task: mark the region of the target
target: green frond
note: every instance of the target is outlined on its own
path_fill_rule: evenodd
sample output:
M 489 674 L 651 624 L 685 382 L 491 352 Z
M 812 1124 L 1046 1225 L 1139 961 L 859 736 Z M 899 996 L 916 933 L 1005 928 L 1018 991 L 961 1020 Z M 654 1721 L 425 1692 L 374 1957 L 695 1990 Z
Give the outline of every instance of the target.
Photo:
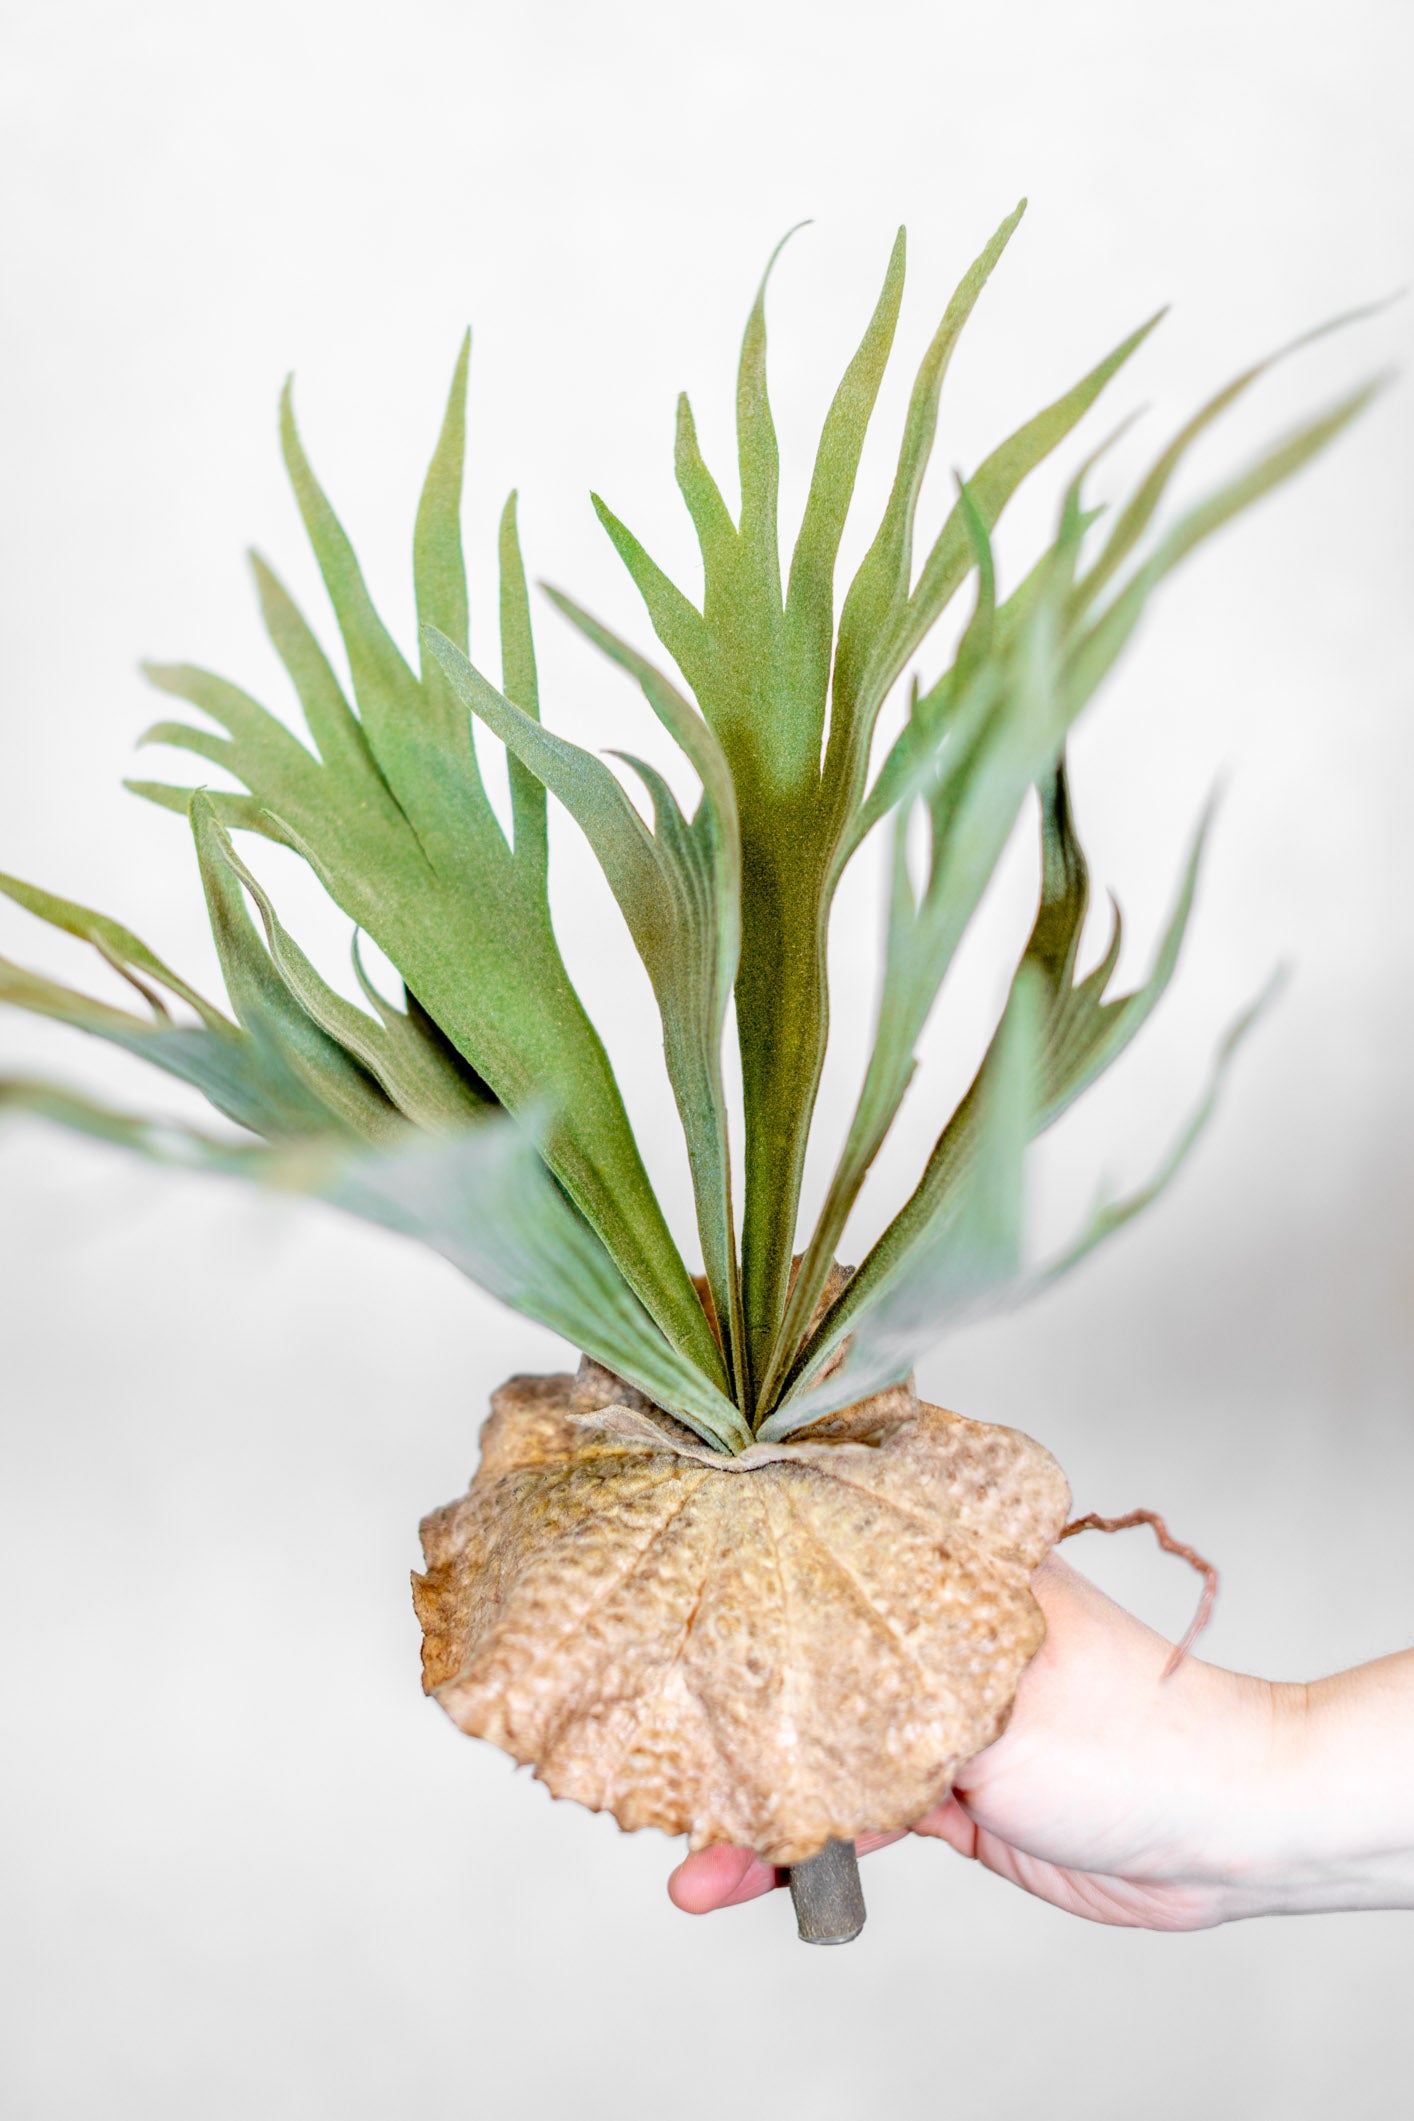
M 906 243 L 898 232 L 872 312 L 829 405 L 784 573 L 779 442 L 768 389 L 766 297 L 777 246 L 749 309 L 736 377 L 737 514 L 705 461 L 688 399 L 678 400 L 672 466 L 701 554 L 701 596 L 676 585 L 603 501 L 594 504 L 675 676 L 560 590 L 547 591 L 562 617 L 633 680 L 701 786 L 685 807 L 655 763 L 617 751 L 648 795 L 647 821 L 611 766 L 546 723 L 514 493 L 497 527 L 500 685 L 483 675 L 474 651 L 462 539 L 469 337 L 460 346 L 412 534 L 417 661 L 384 624 L 347 532 L 303 449 L 287 385 L 279 419 L 284 460 L 336 623 L 348 681 L 266 560 L 251 558 L 262 618 L 301 713 L 305 737 L 240 687 L 191 663 L 147 665 L 152 683 L 195 713 L 154 723 L 144 741 L 189 752 L 238 784 L 222 791 L 137 779 L 127 785 L 189 821 L 231 1013 L 208 1001 L 119 922 L 7 876 L 0 894 L 92 947 L 143 1004 L 137 1014 L 0 959 L 0 999 L 117 1045 L 197 1089 L 239 1132 L 230 1138 L 111 1110 L 77 1092 L 16 1077 L 0 1082 L 0 1108 L 39 1115 L 160 1161 L 304 1193 L 422 1241 L 514 1307 L 563 1334 L 724 1451 L 787 1437 L 905 1373 L 948 1323 L 1044 1289 L 1162 1192 L 1192 1151 L 1256 1008 L 1224 1040 L 1210 1087 L 1152 1179 L 1124 1200 L 1103 1202 L 1056 1261 L 1028 1267 L 1023 1240 L 1025 1152 L 1127 1048 L 1173 980 L 1194 899 L 1208 820 L 1198 830 L 1145 979 L 1115 994 L 1120 911 L 1099 964 L 1077 973 L 1092 885 L 1064 762 L 1069 733 L 1131 639 L 1158 585 L 1217 532 L 1299 471 L 1359 415 L 1380 385 L 1368 382 L 1307 418 L 1168 519 L 1169 494 L 1191 451 L 1277 362 L 1368 311 L 1339 318 L 1246 368 L 1199 407 L 1108 510 L 1089 497 L 1104 441 L 1064 481 L 1050 541 L 1014 584 L 999 582 L 991 537 L 1018 488 L 1061 449 L 1159 321 L 1151 317 L 960 478 L 940 532 L 920 556 L 917 526 L 952 356 L 1020 222 L 1025 202 L 1003 220 L 955 288 L 915 373 L 886 503 L 841 601 L 836 578 L 861 464 L 902 310 Z M 849 1220 L 913 1079 L 919 1042 L 997 863 L 1035 789 L 1042 821 L 1040 902 L 995 1035 L 908 1198 L 827 1308 L 823 1296 Z M 649 1183 L 607 1054 L 561 958 L 549 908 L 549 797 L 573 818 L 597 858 L 650 980 L 687 1155 L 704 1276 L 695 1284 Z M 858 1098 L 813 1231 L 798 1232 L 801 1181 L 828 1039 L 827 947 L 833 898 L 849 859 L 876 828 L 891 833 L 892 861 L 876 1021 Z M 358 1002 L 332 987 L 281 921 L 267 888 L 231 843 L 240 830 L 299 854 L 353 926 Z M 481 779 L 473 721 L 506 749 L 512 822 L 503 830 Z M 914 662 L 967 584 L 972 606 L 947 666 L 926 681 Z M 722 1045 L 734 1001 L 745 1121 L 735 1175 Z M 377 992 L 359 956 L 358 935 L 375 942 L 403 981 L 400 1004 Z M 904 727 L 876 758 L 879 713 L 908 676 Z

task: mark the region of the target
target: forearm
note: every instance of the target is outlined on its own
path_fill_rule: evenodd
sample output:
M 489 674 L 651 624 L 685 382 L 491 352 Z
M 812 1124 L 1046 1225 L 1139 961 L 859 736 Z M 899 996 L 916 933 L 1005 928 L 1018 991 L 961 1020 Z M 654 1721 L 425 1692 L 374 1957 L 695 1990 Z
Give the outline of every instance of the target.
M 1268 1683 L 1189 1657 L 1166 1678 L 1170 1646 L 1061 1560 L 1050 1558 L 1034 1579 L 1047 1618 L 1047 1640 L 1023 1678 L 1011 1724 L 1000 1740 L 961 1771 L 956 1802 L 919 1824 L 1032 1891 L 1093 1919 L 1159 1928 L 1195 1928 L 1262 1914 L 1414 1906 L 1414 1650 L 1306 1686 Z
M 1251 1859 L 1234 1859 L 1229 1875 L 1230 1916 L 1414 1907 L 1414 1651 L 1406 1651 L 1311 1684 L 1271 1686 L 1271 1732 L 1267 1768 L 1254 1789 L 1253 1801 L 1260 1813 Z

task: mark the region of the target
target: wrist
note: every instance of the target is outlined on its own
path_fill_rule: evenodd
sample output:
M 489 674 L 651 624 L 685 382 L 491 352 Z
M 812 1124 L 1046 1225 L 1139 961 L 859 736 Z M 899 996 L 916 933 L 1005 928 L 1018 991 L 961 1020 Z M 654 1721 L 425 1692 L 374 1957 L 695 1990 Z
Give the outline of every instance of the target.
M 1200 1860 L 1208 1874 L 1223 1921 L 1255 1915 L 1414 1907 L 1414 1651 L 1306 1685 L 1256 1681 L 1228 1673 L 1246 1727 L 1245 1771 L 1224 1791 Z

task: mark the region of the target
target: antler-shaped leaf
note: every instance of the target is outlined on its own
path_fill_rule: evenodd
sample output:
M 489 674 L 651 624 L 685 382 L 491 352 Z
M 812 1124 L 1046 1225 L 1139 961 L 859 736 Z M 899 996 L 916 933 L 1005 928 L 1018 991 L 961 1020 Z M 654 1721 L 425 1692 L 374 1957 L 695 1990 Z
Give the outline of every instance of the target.
M 481 784 L 468 720 L 435 659 L 419 676 L 410 669 L 376 612 L 349 540 L 303 454 L 287 390 L 281 413 L 286 462 L 340 630 L 353 679 L 355 714 L 306 621 L 268 568 L 258 564 L 257 579 L 269 632 L 295 686 L 320 756 L 311 755 L 277 720 L 237 688 L 186 666 L 153 670 L 154 681 L 211 715 L 225 736 L 164 722 L 149 735 L 214 759 L 245 784 L 253 808 L 218 797 L 213 807 L 229 822 L 267 831 L 303 852 L 332 896 L 398 967 L 418 1003 L 503 1104 L 540 1117 L 543 1155 L 667 1334 L 709 1376 L 724 1378 L 719 1351 L 643 1169 L 606 1054 L 568 978 L 553 935 L 546 892 L 542 797 L 513 774 L 517 844 L 508 846 Z M 418 513 L 414 555 L 419 618 L 466 647 L 466 606 L 458 518 L 464 436 L 465 346 Z M 534 664 L 513 520 L 502 526 L 502 619 L 507 681 L 527 713 L 535 708 Z
M 1034 1100 L 1046 1072 L 1043 1030 L 1045 1002 L 1040 971 L 1032 964 L 1022 969 L 968 1109 L 967 1128 L 956 1145 L 944 1199 L 886 1271 L 871 1271 L 854 1303 L 852 1280 L 824 1316 L 803 1357 L 797 1380 L 758 1431 L 763 1440 L 780 1440 L 908 1375 L 919 1358 L 954 1324 L 1023 1303 L 1048 1289 L 1158 1198 L 1178 1176 L 1212 1118 L 1231 1062 L 1278 989 L 1274 978 L 1232 1024 L 1219 1045 L 1204 1092 L 1151 1178 L 1119 1200 L 1102 1197 L 1075 1237 L 1049 1262 L 1028 1270 L 1021 1258 L 1022 1181 L 1025 1144 L 1045 1124 Z M 844 1343 L 844 1356 L 833 1369 L 830 1361 Z
M 896 885 L 879 1030 L 846 1146 L 793 1288 L 762 1397 L 766 1405 L 816 1359 L 823 1334 L 836 1335 L 838 1309 L 857 1318 L 903 1254 L 932 1224 L 954 1163 L 945 1133 L 915 1194 L 885 1236 L 878 1268 L 858 1277 L 804 1347 L 804 1335 L 854 1201 L 909 1083 L 913 1049 L 959 940 L 1006 836 L 992 834 L 990 859 L 962 826 L 986 785 L 963 742 L 972 715 L 983 729 L 1003 726 L 1021 644 L 1036 640 L 1038 622 L 1050 637 L 1056 746 L 1107 674 L 1157 584 L 1208 536 L 1307 462 L 1367 404 L 1378 383 L 1363 386 L 1275 443 L 1184 515 L 1096 615 L 1099 586 L 1114 574 L 1105 554 L 1077 580 L 1080 543 L 1089 522 L 1077 478 L 1065 496 L 1055 546 L 1003 608 L 994 612 L 987 527 L 965 487 L 958 504 L 970 526 L 979 567 L 979 605 L 952 667 L 931 691 L 915 698 L 908 726 L 879 776 L 906 811 L 933 747 L 946 782 L 964 790 L 963 804 L 930 802 L 933 854 L 924 904 L 938 907 L 938 922 L 909 921 L 901 832 L 896 830 Z M 1127 1013 L 1101 1014 L 1096 1007 L 1118 952 L 1117 934 L 1107 964 L 1065 1006 L 1051 1067 L 1063 1076 L 1039 1109 L 1046 1125 L 1114 1058 L 1162 991 L 1174 967 L 1194 878 L 1192 872 L 1153 981 Z M 1123 513 L 1107 549 L 1131 550 L 1182 454 L 1205 426 L 1268 362 L 1219 393 L 1169 448 L 1139 487 L 1140 500 Z M 1050 946 L 1056 912 L 1044 895 L 1058 882 L 1059 871 L 1043 882 L 1042 922 L 1022 970 Z M 1070 843 L 1053 851 L 1062 865 L 1078 851 Z M 957 853 L 938 859 L 950 836 L 957 836 Z M 968 866 L 969 857 L 986 862 L 986 874 Z
M 1148 979 L 1128 994 L 1106 998 L 1121 946 L 1121 918 L 1115 906 L 1110 942 L 1099 964 L 1080 981 L 1075 978 L 1076 960 L 1089 901 L 1089 867 L 1074 824 L 1063 759 L 1041 789 L 1042 886 L 1040 907 L 1013 982 L 1008 1012 L 1028 984 L 1036 1013 L 1036 1077 L 1029 1091 L 1028 1116 L 1032 1137 L 1046 1130 L 1102 1072 L 1118 1059 L 1166 991 L 1177 964 L 1192 905 L 1208 820 L 1197 834 Z M 965 1096 L 938 1138 L 916 1189 L 828 1309 L 786 1375 L 787 1391 L 806 1370 L 816 1370 L 934 1233 L 949 1228 L 958 1190 L 970 1168 L 985 1119 L 988 1088 L 1001 1065 L 1005 1028 L 1013 1019 L 1007 1011 Z
M 1250 1015 L 1228 1037 L 1209 1094 L 1151 1185 L 1099 1209 L 1068 1254 L 1038 1274 L 1019 1265 L 1023 1149 L 1123 1050 L 1171 980 L 1193 898 L 1201 832 L 1147 980 L 1110 998 L 1121 927 L 1093 972 L 1076 975 L 1090 885 L 1062 763 L 1066 734 L 1129 640 L 1156 585 L 1214 532 L 1306 463 L 1369 402 L 1369 384 L 1304 422 L 1162 528 L 1157 513 L 1190 449 L 1274 362 L 1347 316 L 1246 369 L 1181 426 L 1098 537 L 1082 492 L 1094 455 L 1070 483 L 1052 546 L 1005 599 L 996 590 L 990 534 L 1019 484 L 1063 442 L 1158 320 L 1146 322 L 979 464 L 920 564 L 914 534 L 946 374 L 960 334 L 1021 217 L 1017 207 L 962 277 L 917 370 L 887 506 L 835 620 L 835 572 L 862 451 L 896 330 L 905 274 L 900 231 L 872 316 L 829 407 L 784 588 L 779 537 L 779 452 L 766 379 L 766 267 L 745 331 L 735 394 L 740 502 L 735 518 L 703 459 L 688 401 L 678 403 L 675 472 L 702 551 L 700 609 L 599 500 L 595 504 L 696 704 L 616 635 L 553 591 L 562 613 L 634 678 L 695 769 L 703 795 L 689 818 L 656 769 L 621 752 L 652 798 L 650 827 L 604 761 L 544 729 L 513 495 L 499 526 L 501 687 L 472 665 L 460 523 L 467 346 L 464 342 L 413 532 L 414 588 L 425 658 L 414 670 L 379 617 L 345 531 L 306 459 L 286 390 L 281 418 L 284 457 L 343 641 L 350 691 L 275 574 L 253 559 L 264 622 L 301 703 L 309 744 L 238 687 L 192 665 L 154 666 L 152 680 L 206 718 L 148 732 L 230 772 L 237 792 L 134 783 L 155 802 L 189 813 L 234 1022 L 115 921 L 7 878 L 0 891 L 92 945 L 147 1003 L 140 1017 L 0 960 L 0 998 L 90 1030 L 194 1085 L 264 1148 L 112 1113 L 71 1093 L 13 1081 L 3 1099 L 157 1156 L 302 1188 L 423 1239 L 730 1451 L 752 1432 L 778 1438 L 901 1375 L 948 1318 L 1044 1285 L 1153 1198 L 1191 1149 Z M 868 1170 L 906 1094 L 919 1035 L 1031 786 L 1043 809 L 1041 903 L 997 1033 L 913 1193 L 852 1279 L 825 1308 L 826 1275 Z M 548 905 L 547 789 L 575 815 L 602 864 L 652 981 L 689 1157 L 711 1304 L 699 1299 L 651 1192 L 606 1054 L 568 979 Z M 893 818 L 893 881 L 877 1033 L 844 1149 L 792 1286 L 801 1174 L 826 1045 L 828 913 L 843 869 L 873 826 Z M 293 848 L 403 976 L 406 1007 L 384 1000 L 354 963 L 366 1008 L 332 989 L 295 942 L 228 838 L 239 827 Z M 887 695 L 971 573 L 977 601 L 951 664 L 931 686 L 913 679 L 906 724 L 869 782 L 876 725 Z M 746 1120 L 740 1263 L 735 1231 L 720 1038 L 735 989 Z M 506 744 L 513 826 L 503 833 L 481 780 L 469 708 Z M 915 884 L 907 837 L 920 824 L 927 843 Z
M 647 697 L 703 779 L 703 798 L 692 821 L 685 819 L 670 788 L 650 766 L 625 754 L 652 798 L 656 830 L 650 831 L 607 766 L 591 753 L 553 734 L 499 693 L 445 637 L 430 632 L 429 641 L 462 705 L 485 721 L 521 766 L 558 797 L 583 828 L 620 906 L 654 990 L 663 1027 L 665 1059 L 687 1144 L 707 1279 L 725 1338 L 729 1377 L 735 1379 L 740 1328 L 725 1100 L 721 1071 L 722 1028 L 736 965 L 740 928 L 740 858 L 735 796 L 730 771 L 711 730 L 669 681 L 564 597 L 555 601 L 601 648 L 637 676 Z
M 834 565 L 865 435 L 892 341 L 903 284 L 904 244 L 896 241 L 879 303 L 828 414 L 783 604 L 775 546 L 775 441 L 765 389 L 764 279 L 747 326 L 738 385 L 738 446 L 744 513 L 736 526 L 701 457 L 686 400 L 679 407 L 677 477 L 698 532 L 705 576 L 702 611 L 670 582 L 624 525 L 596 499 L 599 514 L 642 594 L 657 634 L 682 671 L 723 745 L 737 785 L 742 830 L 743 936 L 736 991 L 746 1117 L 742 1265 L 752 1395 L 777 1371 L 804 1156 L 827 1037 L 825 942 L 831 899 L 848 852 L 875 718 L 891 684 L 973 566 L 975 546 L 957 509 L 912 582 L 913 521 L 936 424 L 939 393 L 958 336 L 1021 215 L 1008 217 L 958 286 L 918 373 L 885 519 L 844 603 L 823 756 Z M 1026 475 L 1060 444 L 1152 326 L 1146 325 L 990 456 L 976 475 L 976 511 L 990 528 Z

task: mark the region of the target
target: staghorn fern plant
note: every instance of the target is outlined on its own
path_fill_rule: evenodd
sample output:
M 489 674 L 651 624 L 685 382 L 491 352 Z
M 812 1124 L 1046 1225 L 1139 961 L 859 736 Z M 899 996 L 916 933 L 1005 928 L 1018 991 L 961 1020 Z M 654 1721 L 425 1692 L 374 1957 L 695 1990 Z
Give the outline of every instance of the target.
M 244 792 L 129 783 L 189 819 L 231 1014 L 205 999 L 121 924 L 8 876 L 0 891 L 94 947 L 146 1006 L 124 1011 L 0 960 L 0 998 L 108 1039 L 196 1087 L 236 1130 L 219 1134 L 120 1113 L 46 1082 L 6 1079 L 2 1100 L 158 1159 L 305 1191 L 428 1244 L 497 1296 L 585 1351 L 577 1379 L 514 1380 L 498 1397 L 472 1492 L 425 1524 L 426 1683 L 461 1724 L 530 1761 L 555 1792 L 705 1841 L 730 1836 L 797 1867 L 865 1827 L 903 1824 L 938 1800 L 959 1764 L 997 1734 L 1042 1628 L 1028 1576 L 1061 1531 L 1069 1498 L 1059 1468 L 1030 1440 L 918 1404 L 911 1367 L 950 1322 L 1053 1281 L 1154 1197 L 1185 1158 L 1255 1007 L 1226 1036 L 1209 1090 L 1151 1184 L 1098 1210 L 1059 1260 L 1022 1263 L 1024 1152 L 1123 1051 L 1170 983 L 1192 902 L 1204 835 L 1200 827 L 1147 980 L 1112 995 L 1121 922 L 1092 972 L 1076 971 L 1090 885 L 1065 778 L 1066 735 L 1126 645 L 1153 590 L 1199 543 L 1314 457 L 1368 402 L 1368 383 L 1287 435 L 1164 528 L 1155 519 L 1188 448 L 1271 364 L 1252 365 L 1188 420 L 1105 524 L 1084 493 L 1093 454 L 1065 489 L 1052 542 L 1014 589 L 998 592 L 990 534 L 1020 483 L 1064 443 L 1158 321 L 1149 319 L 961 480 L 940 534 L 920 560 L 914 524 L 952 349 L 1023 211 L 1017 207 L 963 277 L 917 371 L 885 514 L 836 614 L 836 571 L 848 508 L 904 292 L 902 232 L 869 323 L 830 405 L 784 582 L 761 284 L 745 332 L 737 388 L 740 506 L 735 518 L 702 457 L 687 399 L 678 402 L 675 472 L 702 550 L 701 597 L 679 590 L 604 502 L 594 504 L 686 689 L 562 593 L 547 592 L 565 618 L 634 680 L 701 783 L 690 817 L 653 765 L 621 753 L 648 796 L 651 828 L 606 763 L 543 725 L 513 495 L 500 521 L 500 687 L 471 661 L 460 520 L 467 348 L 464 344 L 413 533 L 421 670 L 411 668 L 379 618 L 346 535 L 303 454 L 287 390 L 280 419 L 285 460 L 344 644 L 352 698 L 277 576 L 253 561 L 263 619 L 296 692 L 312 746 L 235 685 L 191 665 L 149 666 L 152 682 L 205 717 L 147 731 L 220 767 Z M 917 1039 L 1030 791 L 1040 794 L 1041 900 L 995 1037 L 908 1198 L 854 1273 L 834 1261 L 849 1215 L 908 1089 Z M 693 1279 L 649 1184 L 606 1052 L 559 955 L 548 897 L 547 791 L 573 816 L 597 856 L 651 981 L 690 1167 L 703 1274 Z M 851 857 L 880 825 L 893 847 L 878 1023 L 857 1104 L 816 1225 L 796 1252 L 800 1185 L 828 1036 L 826 945 L 833 896 Z M 236 830 L 291 847 L 403 977 L 401 1006 L 376 990 L 354 946 L 359 1007 L 323 980 L 231 843 Z M 948 606 L 970 582 L 971 613 L 942 675 L 912 682 L 901 732 L 879 757 L 878 717 Z M 735 996 L 744 1098 L 738 1215 L 721 1059 L 727 1008 Z M 478 772 L 473 717 L 506 747 L 513 831 L 502 831 Z M 907 841 L 918 818 L 927 852 L 915 878 Z

